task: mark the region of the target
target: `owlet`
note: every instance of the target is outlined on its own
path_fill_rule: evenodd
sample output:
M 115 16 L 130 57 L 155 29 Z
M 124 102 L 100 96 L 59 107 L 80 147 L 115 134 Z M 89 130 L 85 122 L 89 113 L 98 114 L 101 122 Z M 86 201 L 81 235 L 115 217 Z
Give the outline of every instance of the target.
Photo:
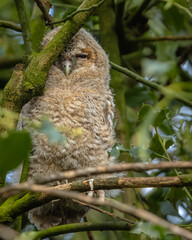
M 29 180 L 34 177 L 52 174 L 69 170 L 87 167 L 107 166 L 113 164 L 114 159 L 108 156 L 108 153 L 114 144 L 114 126 L 113 122 L 114 116 L 114 110 L 113 95 L 109 85 L 110 78 L 108 57 L 102 48 L 90 34 L 82 28 L 76 34 L 65 49 L 61 53 L 49 70 L 47 77 L 44 94 L 41 96 L 35 97 L 22 108 L 21 117 L 22 127 L 28 129 L 32 135 L 33 147 L 30 159 L 30 163 Z M 53 226 L 79 221 L 86 212 L 87 209 L 72 201 L 63 199 L 53 201 L 42 206 L 31 210 L 29 213 L 29 220 L 36 225 L 38 229 L 44 229 Z M 53 144 L 49 142 L 46 136 L 34 130 L 30 129 L 23 119 L 41 121 L 43 117 L 47 117 L 52 124 L 62 133 L 63 130 L 67 140 L 65 144 Z M 46 34 L 41 47 L 45 47 L 47 43 L 51 41 L 55 34 L 59 31 L 60 26 Z

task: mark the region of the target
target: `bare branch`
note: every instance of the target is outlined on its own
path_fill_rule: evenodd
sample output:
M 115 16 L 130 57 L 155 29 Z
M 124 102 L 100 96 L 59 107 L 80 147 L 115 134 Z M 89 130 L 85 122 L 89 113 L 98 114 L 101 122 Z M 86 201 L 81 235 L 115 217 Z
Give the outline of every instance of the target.
M 176 162 L 161 162 L 156 164 L 148 163 L 136 163 L 118 164 L 110 166 L 105 166 L 86 168 L 68 171 L 61 173 L 52 174 L 48 176 L 39 176 L 37 180 L 36 178 L 34 181 L 36 183 L 41 183 L 41 184 L 50 182 L 58 180 L 61 181 L 65 179 L 73 179 L 78 177 L 82 177 L 94 175 L 97 175 L 105 173 L 110 173 L 128 171 L 142 172 L 147 170 L 158 169 L 170 169 L 177 168 L 188 169 L 192 168 L 192 162 L 186 161 L 178 162 L 180 161 Z
M 130 42 L 149 42 L 164 41 L 185 41 L 192 40 L 192 36 L 188 35 L 184 35 L 182 36 L 170 36 L 156 37 L 152 37 L 131 38 L 127 40 Z
M 73 201 L 85 206 L 89 207 L 90 208 L 103 214 L 108 215 L 114 218 L 122 220 L 128 222 L 130 224 L 135 224 L 135 222 L 129 219 L 119 216 L 107 211 L 93 205 L 87 204 L 84 203 L 77 200 L 73 200 Z
M 109 178 L 95 179 L 93 183 L 94 190 L 101 190 L 99 189 L 106 190 L 115 189 L 130 188 L 134 188 L 157 187 L 179 187 L 188 186 L 192 184 L 192 174 L 186 174 L 172 177 L 139 177 L 117 178 Z M 22 182 L 24 183 L 14 184 L 0 189 L 0 199 L 4 199 L 14 195 L 18 192 L 23 191 L 27 191 L 42 192 L 41 189 L 44 189 L 44 185 L 38 185 L 31 182 Z M 76 181 L 66 184 L 62 184 L 58 186 L 52 187 L 47 187 L 47 190 L 53 190 L 76 191 L 85 192 L 90 190 L 89 180 L 84 180 L 82 181 Z M 45 201 L 45 195 L 43 195 L 43 201 Z
M 86 12 L 91 10 L 95 10 L 97 8 L 101 5 L 103 4 L 104 0 L 100 0 L 102 1 L 97 4 L 95 4 L 87 8 L 79 9 L 78 9 L 67 16 L 63 19 L 59 21 L 53 22 L 55 24 L 66 22 L 68 20 L 69 20 L 77 14 L 81 12 Z M 50 25 L 50 23 L 46 24 L 49 25 Z
M 46 8 L 41 0 L 35 0 L 36 3 L 42 12 L 44 16 L 45 20 L 47 20 L 47 21 L 51 27 L 52 30 L 54 28 L 53 21 L 53 20 L 51 16 L 47 11 Z

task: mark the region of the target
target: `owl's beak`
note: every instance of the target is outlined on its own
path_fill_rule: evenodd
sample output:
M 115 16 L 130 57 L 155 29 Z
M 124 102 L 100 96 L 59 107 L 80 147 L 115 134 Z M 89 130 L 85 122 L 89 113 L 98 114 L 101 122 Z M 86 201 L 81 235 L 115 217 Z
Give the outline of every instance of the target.
M 65 60 L 64 63 L 64 72 L 67 77 L 70 73 L 71 71 L 71 66 L 72 64 L 70 60 Z

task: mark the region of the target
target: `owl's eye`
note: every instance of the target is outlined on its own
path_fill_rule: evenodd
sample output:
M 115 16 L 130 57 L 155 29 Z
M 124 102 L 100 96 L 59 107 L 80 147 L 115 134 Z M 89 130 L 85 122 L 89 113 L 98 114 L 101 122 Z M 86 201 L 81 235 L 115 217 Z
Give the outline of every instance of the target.
M 78 54 L 77 53 L 76 58 L 80 58 L 84 59 L 88 57 L 88 55 L 86 54 Z

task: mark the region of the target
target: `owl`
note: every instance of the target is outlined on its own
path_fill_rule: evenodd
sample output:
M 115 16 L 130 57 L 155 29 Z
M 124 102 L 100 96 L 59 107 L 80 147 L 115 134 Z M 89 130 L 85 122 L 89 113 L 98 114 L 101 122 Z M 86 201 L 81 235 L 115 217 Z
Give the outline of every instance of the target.
M 80 29 L 72 39 L 65 49 L 64 48 L 56 60 L 52 65 L 48 73 L 44 92 L 42 96 L 35 97 L 22 108 L 20 121 L 23 127 L 30 131 L 32 137 L 33 147 L 30 159 L 29 179 L 40 176 L 52 174 L 74 169 L 89 167 L 108 166 L 114 163 L 113 157 L 109 157 L 108 152 L 112 149 L 115 140 L 114 127 L 114 110 L 113 95 L 109 85 L 110 80 L 109 63 L 108 57 L 102 48 L 92 36 L 84 29 Z M 38 229 L 44 229 L 50 227 L 68 223 L 77 222 L 82 218 L 87 211 L 87 208 L 76 203 L 71 200 L 59 199 L 33 209 L 29 212 L 28 216 L 31 222 L 35 224 Z M 49 120 L 60 132 L 66 136 L 66 142 L 63 144 L 54 144 L 50 143 L 46 136 L 30 128 L 23 119 L 33 120 L 38 122 L 42 120 L 42 116 L 46 116 Z M 44 38 L 42 44 L 42 49 L 49 43 L 60 28 L 60 26 L 47 34 Z

